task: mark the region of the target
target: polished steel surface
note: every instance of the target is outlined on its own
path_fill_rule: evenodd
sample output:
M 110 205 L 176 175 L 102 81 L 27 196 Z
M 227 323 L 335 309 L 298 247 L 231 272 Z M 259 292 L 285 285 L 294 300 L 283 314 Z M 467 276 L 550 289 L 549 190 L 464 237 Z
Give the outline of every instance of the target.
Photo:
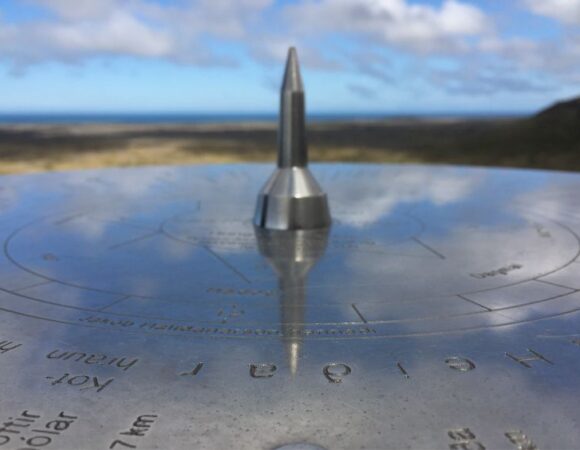
M 304 88 L 299 65 L 297 53 L 295 48 L 290 48 L 288 54 L 280 95 L 280 109 L 278 143 L 278 168 L 305 167 L 308 163 L 305 123 L 305 97 Z
M 0 178 L 0 233 L 3 244 L 0 267 L 0 449 L 278 449 L 573 449 L 580 443 L 580 258 L 580 174 L 416 166 L 316 165 L 311 169 L 329 193 L 334 222 L 330 229 L 289 231 L 264 230 L 252 224 L 255 193 L 271 169 L 267 164 L 174 168 L 120 169 Z
M 330 227 L 331 221 L 327 198 L 307 166 L 308 160 L 305 126 L 305 107 L 304 90 L 297 55 L 295 48 L 290 48 L 287 60 L 281 91 L 278 139 L 278 166 L 259 193 L 254 218 L 254 224 L 261 228 L 279 230 L 304 230 Z

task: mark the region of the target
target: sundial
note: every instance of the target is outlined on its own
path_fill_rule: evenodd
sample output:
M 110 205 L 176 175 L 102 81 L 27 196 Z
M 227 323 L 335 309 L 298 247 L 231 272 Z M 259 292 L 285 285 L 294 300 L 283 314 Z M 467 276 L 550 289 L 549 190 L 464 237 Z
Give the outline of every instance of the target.
M 273 176 L 271 164 L 256 164 L 119 169 L 2 177 L 0 185 L 0 233 L 3 249 L 0 259 L 0 449 L 379 449 L 577 449 L 580 437 L 578 399 L 580 384 L 580 175 L 552 172 L 413 165 L 323 164 L 307 166 L 300 142 L 294 140 L 300 114 L 281 127 L 295 134 L 279 145 L 285 151 Z M 283 93 L 293 112 L 301 92 Z

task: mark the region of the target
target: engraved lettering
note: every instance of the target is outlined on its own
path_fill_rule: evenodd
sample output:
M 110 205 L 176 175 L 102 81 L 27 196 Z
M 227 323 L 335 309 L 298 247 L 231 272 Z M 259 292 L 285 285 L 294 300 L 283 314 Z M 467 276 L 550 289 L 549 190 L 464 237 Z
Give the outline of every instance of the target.
M 39 422 L 41 418 L 41 414 L 33 414 L 26 410 L 15 418 L 10 417 L 8 421 L 4 422 L 0 431 L 0 446 L 7 444 L 14 438 L 18 442 L 23 442 L 27 447 L 18 450 L 27 450 L 44 447 L 50 445 L 56 437 L 71 427 L 78 417 L 73 415 L 67 414 L 63 411 L 57 417 L 51 419 L 43 425 Z
M 270 363 L 259 363 L 255 364 L 250 364 L 250 376 L 253 378 L 270 378 L 274 376 L 274 374 L 277 370 L 277 365 Z
M 475 440 L 476 438 L 475 434 L 468 428 L 460 428 L 458 429 L 453 429 L 448 431 L 448 435 L 451 439 L 455 441 L 470 440 Z
M 537 232 L 540 237 L 545 238 L 549 238 L 551 237 L 551 233 L 542 225 L 538 223 L 533 223 L 533 226 Z
M 141 437 L 145 436 L 145 432 L 148 430 L 141 430 L 132 428 L 128 431 L 127 431 L 119 433 L 121 435 L 134 436 Z
M 0 353 L 3 354 L 11 351 L 14 350 L 22 345 L 23 344 L 17 344 L 11 341 L 3 340 L 5 341 L 0 341 Z
M 98 377 L 93 376 L 92 379 L 92 386 L 82 388 L 81 391 L 85 391 L 93 389 L 96 389 L 96 392 L 100 392 L 103 390 L 114 381 L 114 377 L 109 379 L 104 382 L 99 381 Z
M 136 427 L 146 428 L 150 428 L 150 424 L 153 424 L 155 420 L 157 417 L 157 415 L 140 415 L 136 420 L 133 425 Z
M 83 385 L 83 384 L 87 383 L 90 379 L 90 377 L 85 375 L 81 375 L 83 376 L 76 376 L 72 377 L 68 380 L 68 384 L 75 386 Z
M 115 327 L 133 327 L 135 324 L 135 322 L 131 320 L 112 319 L 105 317 L 101 317 L 92 315 L 86 317 L 80 318 L 79 321 L 86 322 L 94 324 L 109 325 Z
M 127 438 L 123 437 L 123 440 L 117 439 L 110 444 L 109 449 L 113 449 L 118 446 L 120 447 L 133 448 L 133 449 L 137 448 L 138 441 L 134 439 L 143 438 L 159 416 L 152 414 L 145 414 L 137 417 L 137 418 L 128 430 L 120 432 L 119 435 L 123 436 L 127 436 Z M 131 442 L 126 442 L 125 439 L 130 439 Z
M 106 360 L 107 356 L 103 354 L 99 354 L 95 355 L 90 355 L 90 356 L 86 358 L 85 363 L 88 364 L 99 364 Z
M 448 357 L 445 361 L 449 368 L 461 372 L 467 372 L 472 370 L 476 367 L 474 363 L 470 360 L 466 358 L 458 357 Z
M 531 349 L 526 349 L 531 355 L 521 356 L 516 356 L 510 353 L 506 352 L 506 356 L 527 368 L 531 368 L 533 366 L 529 363 L 536 361 L 542 361 L 547 364 L 551 365 L 555 364 L 549 360 L 539 353 Z
M 79 387 L 81 392 L 94 390 L 97 394 L 102 391 L 114 381 L 114 378 L 110 378 L 105 381 L 103 381 L 96 376 L 82 375 L 72 375 L 66 372 L 64 375 L 57 379 L 51 376 L 47 376 L 46 379 L 53 380 L 50 384 L 53 386 L 64 383 L 72 386 Z
M 239 317 L 245 313 L 244 310 L 238 309 L 237 305 L 233 304 L 230 308 L 224 309 L 223 308 L 218 311 L 217 314 L 221 319 L 221 323 L 225 324 L 226 323 L 231 320 Z
M 46 355 L 47 359 L 69 361 L 91 365 L 105 365 L 118 368 L 123 371 L 127 371 L 139 362 L 139 358 L 119 357 L 111 357 L 101 353 L 94 354 L 82 352 L 70 352 L 57 349 L 52 351 Z
M 51 352 L 47 355 L 48 360 L 49 359 L 59 359 L 64 358 L 67 354 L 68 356 L 68 352 L 66 352 L 58 353 L 61 351 L 57 350 L 55 350 Z
M 70 424 L 70 422 L 63 420 L 56 420 L 49 422 L 46 424 L 46 428 L 50 429 L 54 429 L 56 431 L 63 431 L 69 428 Z
M 274 297 L 278 291 L 271 290 L 251 289 L 239 289 L 219 287 L 211 287 L 206 290 L 207 293 L 216 294 L 227 296 L 233 296 L 256 297 Z
M 82 361 L 87 356 L 86 353 L 74 352 L 68 354 L 62 359 L 66 360 L 70 360 L 71 359 L 77 362 Z
M 50 383 L 53 385 L 53 386 L 61 383 L 69 377 L 69 373 L 65 373 L 62 377 Z M 49 376 L 45 378 L 48 379 L 54 379 L 54 377 Z
M 244 328 L 234 328 L 208 327 L 189 325 L 174 323 L 164 323 L 145 321 L 141 322 L 137 322 L 126 320 L 114 320 L 109 318 L 91 315 L 79 319 L 79 321 L 94 324 L 113 327 L 121 327 L 125 328 L 132 327 L 143 330 L 174 334 L 181 333 L 200 335 L 233 335 L 256 336 L 336 336 L 375 335 L 377 330 L 368 326 L 352 327 L 318 328 L 293 328 L 291 327 L 283 332 L 278 329 Z
M 46 253 L 42 255 L 42 259 L 46 261 L 59 261 L 59 259 L 55 254 L 51 253 Z
M 126 371 L 138 363 L 138 359 L 136 358 L 129 360 L 123 357 L 117 362 L 116 367 L 120 368 L 121 370 Z
M 31 438 L 30 438 L 25 441 L 28 446 L 37 448 L 39 447 L 43 447 L 50 444 L 52 441 L 51 437 L 45 436 L 35 436 Z
M 494 270 L 488 272 L 478 273 L 471 273 L 470 276 L 479 279 L 483 279 L 500 275 L 504 276 L 509 274 L 510 272 L 524 268 L 519 264 L 512 264 L 507 266 Z
M 323 369 L 323 373 L 329 382 L 337 384 L 342 383 L 343 378 L 347 376 L 351 373 L 351 369 L 348 365 L 341 363 L 331 363 L 326 365 Z
M 18 416 L 14 418 L 13 417 L 9 417 L 8 421 L 3 422 L 0 426 L 0 447 L 10 442 L 13 437 L 22 433 L 39 419 L 41 416 L 37 414 L 31 414 L 27 409 Z

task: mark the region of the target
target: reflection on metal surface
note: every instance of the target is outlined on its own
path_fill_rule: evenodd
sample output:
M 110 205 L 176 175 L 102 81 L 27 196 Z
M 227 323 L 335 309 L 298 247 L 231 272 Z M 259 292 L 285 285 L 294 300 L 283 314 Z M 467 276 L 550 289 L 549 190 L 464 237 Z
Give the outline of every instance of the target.
M 281 230 L 292 230 L 326 228 L 330 225 L 331 221 L 327 198 L 308 168 L 308 158 L 305 125 L 305 107 L 304 90 L 296 50 L 292 47 L 289 51 L 281 92 L 278 146 L 278 166 L 259 194 L 254 219 L 255 225 L 262 228 Z
M 328 230 L 311 230 L 279 231 L 265 230 L 255 227 L 259 251 L 269 262 L 278 276 L 278 286 L 280 309 L 281 334 L 285 345 L 291 375 L 297 374 L 306 317 L 305 313 L 307 306 L 306 280 L 308 273 L 324 252 L 327 246 Z
M 333 227 L 322 230 L 279 231 L 256 228 L 250 219 L 259 183 L 271 171 L 264 165 L 224 166 L 109 170 L 3 178 L 0 184 L 12 199 L 2 205 L 0 277 L 0 449 L 34 448 L 44 442 L 49 450 L 103 449 L 232 448 L 269 450 L 291 444 L 331 449 L 374 448 L 398 449 L 473 448 L 513 449 L 520 445 L 541 449 L 576 448 L 580 437 L 577 395 L 580 390 L 580 221 L 580 175 L 537 172 L 413 166 L 317 165 L 311 169 L 328 191 L 333 213 Z
M 324 448 L 317 445 L 305 443 L 295 443 L 293 444 L 288 444 L 278 447 L 277 447 L 273 450 L 325 450 Z

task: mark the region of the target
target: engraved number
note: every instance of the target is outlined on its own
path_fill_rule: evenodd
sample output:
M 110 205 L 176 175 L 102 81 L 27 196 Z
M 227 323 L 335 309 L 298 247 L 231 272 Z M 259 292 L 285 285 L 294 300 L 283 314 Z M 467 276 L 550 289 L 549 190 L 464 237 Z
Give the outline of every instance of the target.
M 505 433 L 505 435 L 510 442 L 515 445 L 518 450 L 537 450 L 536 446 L 530 438 L 521 431 L 510 431 Z
M 445 360 L 445 363 L 452 369 L 461 372 L 467 372 L 472 370 L 476 367 L 474 363 L 468 359 L 460 357 L 450 357 Z
M 271 363 L 259 363 L 257 364 L 250 364 L 250 376 L 253 378 L 269 378 L 273 377 L 277 369 L 277 366 Z
M 323 373 L 330 383 L 334 383 L 336 384 L 341 383 L 344 377 L 350 374 L 352 370 L 348 365 L 341 363 L 330 363 L 323 368 Z
M 448 435 L 454 442 L 448 445 L 450 450 L 485 450 L 485 446 L 476 440 L 475 434 L 468 428 L 461 428 L 457 429 L 453 429 L 448 431 Z

